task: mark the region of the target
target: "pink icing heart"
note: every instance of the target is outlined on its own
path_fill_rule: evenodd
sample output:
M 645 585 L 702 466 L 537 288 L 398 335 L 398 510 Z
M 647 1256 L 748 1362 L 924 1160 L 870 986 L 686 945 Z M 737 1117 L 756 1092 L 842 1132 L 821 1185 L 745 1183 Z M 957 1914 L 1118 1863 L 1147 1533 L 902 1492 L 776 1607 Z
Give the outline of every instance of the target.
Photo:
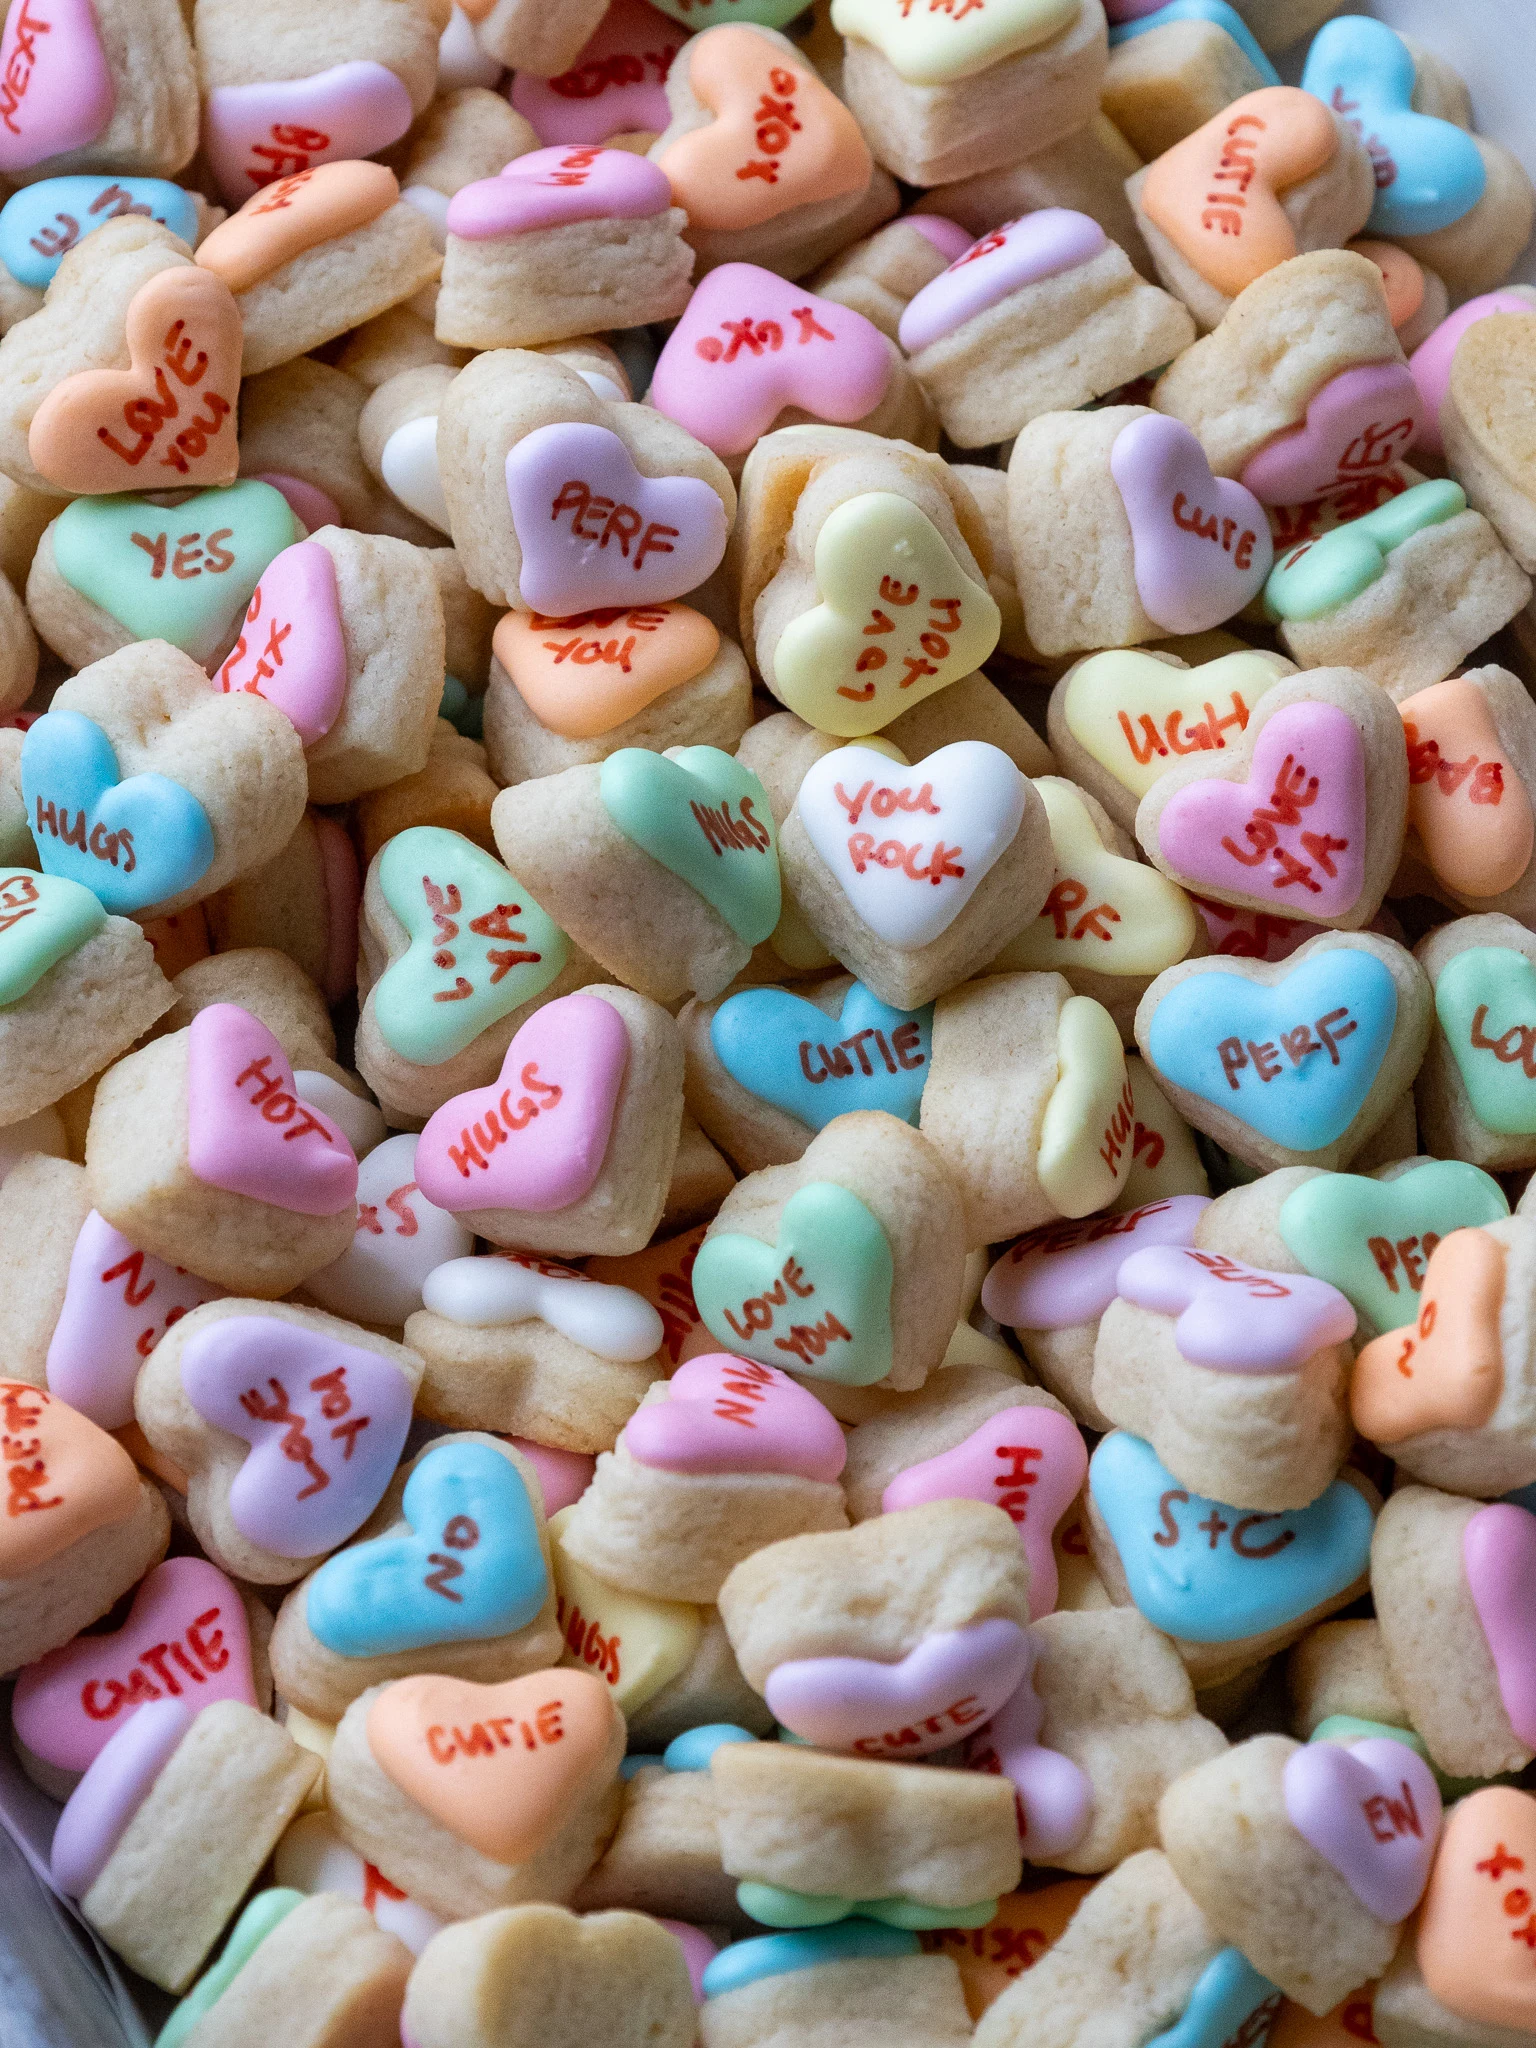
M 1205 926 L 1213 952 L 1221 955 L 1256 959 L 1271 963 L 1286 959 L 1302 944 L 1318 935 L 1316 925 L 1304 920 L 1278 918 L 1267 912 L 1218 902 L 1187 891 Z
M 358 1167 L 353 1150 L 338 1126 L 298 1098 L 291 1066 L 278 1041 L 257 1018 L 234 1004 L 215 1004 L 199 1012 L 190 1026 L 188 1077 L 188 1154 L 191 1171 L 201 1182 L 303 1215 L 332 1215 L 355 1198 Z
M 729 263 L 712 270 L 698 286 L 657 361 L 647 401 L 723 456 L 744 453 L 786 407 L 795 406 L 821 420 L 850 424 L 871 412 L 884 396 L 892 368 L 887 340 L 866 317 L 749 263 Z
M 1438 325 L 1409 358 L 1409 367 L 1423 404 L 1423 421 L 1418 446 L 1438 456 L 1444 453 L 1438 416 L 1448 391 L 1454 352 L 1464 332 L 1480 321 L 1498 313 L 1536 315 L 1536 299 L 1511 291 L 1497 291 L 1469 299 Z
M 1484 1507 L 1471 1517 L 1463 1532 L 1462 1554 L 1464 1574 L 1493 1660 L 1504 1709 L 1517 1736 L 1528 1747 L 1536 1747 L 1536 1516 L 1511 1502 Z
M 823 1748 L 851 1750 L 862 1756 L 909 1758 L 955 1744 L 966 1730 L 995 1713 L 1017 1688 L 1032 1663 L 1032 1646 L 1025 1630 L 1015 1623 L 995 1616 L 962 1629 L 931 1635 L 900 1660 L 890 1664 L 856 1657 L 829 1657 L 789 1661 L 775 1667 L 767 1679 L 763 1696 L 777 1720 L 792 1732 Z
M 447 206 L 446 223 L 449 233 L 466 240 L 492 239 L 581 221 L 649 217 L 666 211 L 672 204 L 670 182 L 656 164 L 631 152 L 590 146 L 564 145 L 524 154 L 505 165 L 497 177 L 472 182 L 458 189 Z
M 1441 1823 L 1441 1797 L 1432 1771 L 1414 1749 L 1389 1737 L 1372 1737 L 1347 1746 L 1329 1741 L 1309 1743 L 1290 1756 L 1284 1771 L 1284 1800 L 1291 1824 L 1340 1875 L 1367 1910 L 1389 1925 L 1403 1921 L 1418 1903 L 1428 1880 Z
M 280 493 L 307 530 L 312 533 L 327 525 L 342 527 L 348 524 L 340 507 L 328 493 L 306 480 L 281 472 L 255 472 L 255 480 L 267 483 Z
M 1022 1404 L 999 1412 L 955 1448 L 901 1471 L 882 1494 L 882 1510 L 887 1513 L 937 1500 L 961 1498 L 983 1501 L 1003 1508 L 1017 1526 L 1029 1569 L 1032 1620 L 1054 1611 L 1059 1585 L 1052 1540 L 1054 1529 L 1079 1494 L 1087 1473 L 1087 1453 L 1081 1434 L 1070 1418 L 1043 1406 Z
M 326 162 L 368 157 L 405 134 L 414 117 L 409 92 L 392 70 L 372 60 L 354 60 L 299 78 L 212 89 L 205 98 L 203 131 L 204 149 L 226 204 L 239 208 L 259 186 Z
M 1201 445 L 1188 427 L 1170 418 L 1152 414 L 1133 421 L 1117 436 L 1110 453 L 1110 468 L 1131 527 L 1136 588 L 1148 617 L 1171 634 L 1188 634 L 1210 629 L 1242 610 L 1261 590 L 1272 567 L 1273 551 L 1268 522 L 1256 498 L 1240 483 L 1213 478 Z
M 1108 245 L 1102 226 L 1084 214 L 1050 206 L 1007 223 L 979 239 L 944 272 L 913 295 L 902 315 L 897 336 L 907 354 L 917 353 L 1023 287 L 1090 262 Z
M 1179 1195 L 1123 1213 L 1053 1221 L 1023 1234 L 992 1266 L 982 1287 L 982 1306 L 999 1322 L 1018 1329 L 1057 1329 L 1097 1320 L 1115 1297 L 1118 1268 L 1132 1251 L 1151 1244 L 1188 1244 L 1209 1198 Z
M 115 89 L 90 0 L 15 0 L 6 16 L 0 51 L 0 173 L 22 172 L 45 159 L 92 143 L 107 126 L 115 106 Z
M 548 80 L 525 71 L 515 73 L 508 96 L 514 108 L 530 122 L 544 144 L 601 143 L 618 132 L 663 131 L 672 118 L 664 87 L 672 63 L 688 32 L 640 0 L 612 0 L 600 25 L 568 70 Z
M 50 1850 L 50 1873 L 54 1888 L 66 1897 L 83 1898 L 101 1874 L 121 1838 L 192 1723 L 193 1713 L 181 1702 L 167 1699 L 153 1702 L 115 1733 L 96 1757 L 72 1793 L 59 1818 Z
M 532 1465 L 539 1481 L 546 1520 L 579 1499 L 591 1481 L 595 1467 L 594 1456 L 542 1445 L 524 1437 L 510 1436 L 506 1438 Z
M 227 1290 L 137 1249 L 93 1209 L 84 1221 L 72 1251 L 64 1301 L 48 1349 L 46 1365 L 49 1390 L 106 1430 L 121 1429 L 134 1420 L 133 1393 L 139 1370 L 163 1333 L 195 1306 L 224 1296 Z
M 1026 1854 L 1032 1862 L 1046 1863 L 1069 1852 L 1083 1836 L 1089 1821 L 1093 1794 L 1087 1777 L 1071 1759 L 1039 1744 L 1044 1711 L 1033 1684 L 1033 1665 L 1038 1646 L 1031 1637 L 1029 1665 L 1016 1691 L 994 1716 L 990 1724 L 967 1741 L 964 1752 L 965 1768 L 1009 1777 L 1015 1786 L 1017 1823 Z
M 718 1351 L 690 1359 L 671 1376 L 665 1400 L 645 1403 L 626 1425 L 622 1439 L 634 1459 L 653 1468 L 689 1473 L 775 1472 L 828 1482 L 838 1479 L 844 1465 L 847 1445 L 840 1427 L 822 1403 L 780 1370 Z
M 1337 705 L 1307 700 L 1286 707 L 1267 720 L 1254 743 L 1247 778 L 1239 783 L 1215 777 L 1185 785 L 1164 803 L 1157 824 L 1159 850 L 1182 879 L 1273 903 L 1276 909 L 1321 919 L 1345 916 L 1364 886 L 1366 841 L 1365 743 L 1353 719 Z
M 1190 1361 L 1219 1371 L 1266 1374 L 1296 1370 L 1320 1348 L 1347 1342 L 1356 1329 L 1356 1311 L 1339 1290 L 1311 1276 L 1271 1273 L 1214 1252 L 1188 1247 L 1153 1247 L 1134 1253 L 1120 1268 L 1117 1285 L 1120 1298 L 1159 1313 L 1178 1317 L 1174 1337 L 1180 1353 Z
M 663 1918 L 658 1922 L 676 1937 L 683 1949 L 685 1962 L 688 1969 L 696 2003 L 703 2004 L 705 1997 L 702 1981 L 704 1970 L 719 1951 L 719 1945 L 698 1927 L 676 1920 Z
M 234 1584 L 207 1559 L 187 1556 L 165 1560 L 142 1581 L 123 1627 L 109 1634 L 85 1634 L 24 1669 L 17 1678 L 12 1707 L 15 1732 L 28 1749 L 62 1771 L 84 1771 L 118 1730 L 145 1705 L 165 1698 L 180 1700 L 194 1713 L 215 1700 L 234 1699 L 256 1706 L 247 1615 Z
M 615 1007 L 595 996 L 579 992 L 544 1005 L 523 1025 L 509 1045 L 497 1083 L 453 1098 L 432 1116 L 418 1140 L 415 1165 L 416 1182 L 427 1199 L 448 1212 L 508 1207 L 541 1214 L 566 1208 L 588 1194 L 602 1170 L 619 1093 L 629 1058 L 628 1033 Z
M 221 691 L 258 694 L 284 711 L 306 747 L 326 735 L 341 709 L 349 677 L 333 558 L 323 546 L 305 540 L 282 551 L 266 569 L 250 601 L 238 641 L 214 680 Z
M 1266 505 L 1296 505 L 1351 486 L 1396 464 L 1422 434 L 1424 413 L 1416 382 L 1405 363 L 1382 363 L 1357 366 L 1330 379 L 1311 398 L 1304 423 L 1273 438 L 1251 458 L 1242 472 L 1241 483 Z
M 706 581 L 723 556 L 729 526 L 721 499 L 707 483 L 691 477 L 643 477 L 622 440 L 607 428 L 584 424 L 551 424 L 523 437 L 505 457 L 506 491 L 523 558 L 519 589 L 524 602 L 549 617 L 568 618 L 581 611 L 611 605 L 629 606 L 679 597 Z
M 309 1558 L 333 1549 L 355 1531 L 377 1505 L 398 1462 L 410 1423 L 414 1391 L 404 1374 L 382 1353 L 341 1342 L 324 1331 L 271 1315 L 218 1317 L 187 1338 L 181 1360 L 182 1388 L 202 1419 L 245 1440 L 251 1447 L 229 1489 L 229 1511 L 235 1526 L 246 1539 L 285 1558 Z

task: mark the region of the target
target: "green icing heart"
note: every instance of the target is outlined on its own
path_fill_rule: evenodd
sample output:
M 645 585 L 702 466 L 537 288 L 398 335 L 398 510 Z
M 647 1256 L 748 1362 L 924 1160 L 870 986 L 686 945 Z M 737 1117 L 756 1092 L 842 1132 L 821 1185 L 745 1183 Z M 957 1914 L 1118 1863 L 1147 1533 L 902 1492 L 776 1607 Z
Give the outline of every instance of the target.
M 1302 1184 L 1283 1204 L 1278 1220 L 1281 1238 L 1308 1273 L 1337 1287 L 1379 1332 L 1414 1323 L 1420 1308 L 1419 1291 L 1429 1256 L 1440 1239 L 1459 1228 L 1484 1225 L 1508 1217 L 1509 1205 L 1498 1183 L 1481 1169 L 1460 1160 L 1430 1162 L 1390 1181 L 1349 1174 L 1324 1174 Z
M 374 1016 L 387 1043 L 401 1056 L 419 1065 L 437 1066 L 464 1050 L 486 1029 L 542 992 L 569 960 L 569 940 L 508 870 L 472 842 L 447 829 L 424 826 L 407 829 L 390 841 L 380 859 L 378 879 L 386 901 L 410 934 L 410 948 L 390 965 L 374 989 Z
M 171 510 L 134 494 L 78 498 L 65 508 L 52 529 L 55 562 L 65 581 L 119 622 L 136 639 L 163 638 L 206 665 L 222 650 L 270 561 L 304 535 L 285 499 L 271 486 L 250 478 L 227 487 L 202 491 Z
M 1472 947 L 1454 956 L 1438 978 L 1435 990 L 1435 1010 L 1479 1123 L 1500 1137 L 1536 1135 L 1536 966 L 1522 953 L 1503 947 Z
M 202 1976 L 173 2011 L 156 2040 L 155 2048 L 179 2048 L 204 2016 L 211 2010 L 270 1933 L 305 1900 L 305 1894 L 290 1887 L 271 1887 L 253 1896 L 230 1933 L 219 1961 Z
M 660 11 L 694 32 L 727 22 L 744 22 L 780 30 L 804 11 L 804 0 L 653 0 Z
M 780 920 L 781 891 L 776 832 L 767 796 L 758 778 L 721 749 L 695 745 L 663 755 L 641 748 L 621 749 L 602 762 L 600 788 L 603 805 L 619 831 L 701 895 L 727 923 L 744 945 L 755 946 L 769 938 Z
M 0 870 L 0 1007 L 14 1003 L 27 994 L 51 968 L 79 948 L 104 925 L 107 914 L 99 898 L 90 889 L 70 879 L 18 869 Z
M 721 1233 L 708 1236 L 700 1249 L 692 1273 L 695 1301 L 707 1329 L 730 1351 L 779 1368 L 848 1385 L 869 1385 L 886 1377 L 892 1365 L 891 1297 L 894 1266 L 889 1243 L 878 1220 L 853 1193 L 835 1184 L 815 1182 L 800 1189 L 783 1207 L 776 1246 L 743 1234 Z
M 1273 620 L 1309 621 L 1326 615 L 1361 595 L 1386 572 L 1386 556 L 1420 531 L 1453 518 L 1466 508 L 1466 497 L 1459 484 L 1439 478 L 1416 485 L 1372 511 L 1286 553 L 1273 568 L 1263 594 L 1266 613 Z

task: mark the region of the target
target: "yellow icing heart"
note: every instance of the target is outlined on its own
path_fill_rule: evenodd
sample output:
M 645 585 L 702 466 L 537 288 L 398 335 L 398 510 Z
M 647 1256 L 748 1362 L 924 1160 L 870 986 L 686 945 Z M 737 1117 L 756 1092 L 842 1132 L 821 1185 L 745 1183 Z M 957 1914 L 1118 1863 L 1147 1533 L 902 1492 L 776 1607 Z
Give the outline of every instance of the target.
M 1190 1127 L 1166 1099 L 1140 1055 L 1127 1055 L 1126 1066 L 1132 1094 L 1135 1118 L 1130 1173 L 1110 1209 L 1122 1212 L 1179 1195 L 1209 1195 L 1208 1179 Z
M 1107 771 L 1139 800 L 1164 772 L 1186 754 L 1230 748 L 1245 729 L 1255 701 L 1293 667 L 1283 657 L 1256 649 L 1230 654 L 1192 669 L 1176 668 L 1152 655 L 1132 650 L 1115 650 L 1091 656 L 1079 664 L 1068 679 L 1061 706 L 1069 734 Z
M 1073 24 L 1080 14 L 1080 0 L 833 0 L 832 24 L 841 34 L 861 39 L 877 47 L 906 82 L 922 85 L 939 85 L 966 78 L 1017 52 L 1038 46 Z
M 1134 1125 L 1134 1106 L 1120 1034 L 1106 1009 L 1088 997 L 1072 996 L 1059 1016 L 1057 1041 L 1058 1079 L 1042 1118 L 1037 1169 L 1043 1191 L 1060 1214 L 1070 1217 L 1084 1216 L 1107 1205 L 1117 1195 L 1129 1171 Z
M 557 1596 L 557 1615 L 565 1640 L 561 1661 L 567 1667 L 588 1670 L 606 1680 L 618 1709 L 629 1716 L 689 1665 L 704 1630 L 700 1610 L 692 1605 L 646 1598 L 606 1585 L 566 1553 L 562 1539 L 573 1510 L 567 1506 L 547 1523 Z

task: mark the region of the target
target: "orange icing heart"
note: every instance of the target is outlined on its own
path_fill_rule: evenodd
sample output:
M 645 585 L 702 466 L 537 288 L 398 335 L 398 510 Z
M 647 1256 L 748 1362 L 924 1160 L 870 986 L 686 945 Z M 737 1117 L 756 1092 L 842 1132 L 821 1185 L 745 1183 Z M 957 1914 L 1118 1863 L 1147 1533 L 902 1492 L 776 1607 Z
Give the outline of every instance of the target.
M 1351 1388 L 1352 1416 L 1359 1432 L 1379 1444 L 1391 1444 L 1434 1428 L 1477 1429 L 1489 1421 L 1504 1387 L 1499 1322 L 1505 1284 L 1506 1247 L 1482 1228 L 1465 1228 L 1450 1233 L 1433 1251 L 1426 1269 L 1417 1325 L 1388 1331 L 1365 1346 L 1357 1358 Z
M 564 619 L 509 611 L 498 624 L 493 637 L 493 651 L 532 712 L 544 726 L 570 739 L 591 739 L 611 731 L 670 690 L 700 674 L 715 658 L 721 637 L 709 619 L 684 604 L 660 603 L 654 605 L 589 611 Z
M 397 202 L 399 189 L 395 176 L 385 166 L 367 161 L 337 161 L 306 169 L 261 189 L 203 241 L 196 254 L 195 263 L 225 280 L 232 292 L 242 293 L 300 254 L 371 223 Z
M 140 287 L 129 306 L 125 323 L 130 369 L 83 371 L 62 379 L 39 405 L 28 434 L 28 451 L 37 471 L 59 487 L 82 495 L 230 484 L 237 475 L 236 409 L 244 336 L 239 310 L 226 283 L 192 266 L 178 266 L 156 274 Z
M 1474 682 L 1459 677 L 1435 685 L 1400 703 L 1410 766 L 1409 820 L 1437 877 L 1449 888 L 1473 898 L 1492 897 L 1515 885 L 1526 871 L 1536 839 L 1536 822 L 1521 776 L 1503 748 L 1484 694 Z
M 1426 1987 L 1447 2009 L 1468 2020 L 1527 2033 L 1536 2032 L 1536 1798 L 1509 1787 L 1490 1787 L 1471 1795 L 1450 1810 L 1421 1911 L 1416 1954 Z
M 1295 231 L 1277 195 L 1322 170 L 1336 155 L 1339 139 L 1333 116 L 1320 100 L 1297 88 L 1276 86 L 1244 95 L 1154 161 L 1141 192 L 1141 209 L 1207 281 L 1228 296 L 1235 296 L 1262 274 L 1298 253 Z
M 100 1527 L 128 1519 L 138 1505 L 139 1479 L 132 1459 L 116 1440 L 83 1415 L 42 1390 L 14 1381 L 0 1381 L 0 1469 L 5 1473 L 4 1506 L 0 1516 L 0 1579 L 20 1578 Z
M 457 1837 L 499 1863 L 516 1864 L 532 1858 L 557 1829 L 574 1794 L 590 1790 L 593 1774 L 613 1775 L 623 1752 L 623 1723 L 604 1680 L 588 1672 L 559 1669 L 533 1673 L 497 1686 L 428 1675 L 411 1677 L 384 1687 L 367 1714 L 367 1739 L 376 1762 L 401 1791 Z
M 744 25 L 730 24 L 698 34 L 686 47 L 691 90 L 716 119 L 679 137 L 657 159 L 672 184 L 675 201 L 688 212 L 691 226 L 713 231 L 756 227 L 796 207 L 865 190 L 873 170 L 871 154 L 855 119 L 810 67 L 776 41 Z
M 1375 264 L 1381 274 L 1387 300 L 1389 317 L 1395 329 L 1403 327 L 1419 312 L 1423 304 L 1426 288 L 1424 270 L 1409 253 L 1394 244 L 1369 238 L 1359 238 L 1348 244 L 1349 249 Z

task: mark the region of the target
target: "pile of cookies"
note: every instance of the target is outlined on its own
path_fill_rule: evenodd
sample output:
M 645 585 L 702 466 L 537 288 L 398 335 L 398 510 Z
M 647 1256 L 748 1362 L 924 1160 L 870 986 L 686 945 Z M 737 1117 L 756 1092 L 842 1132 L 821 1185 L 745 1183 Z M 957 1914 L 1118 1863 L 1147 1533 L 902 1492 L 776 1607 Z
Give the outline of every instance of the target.
M 52 1886 L 164 2003 L 160 2048 L 1511 2048 L 1536 2038 L 1536 1268 L 1536 297 L 1510 283 L 1536 195 L 1439 55 L 1317 0 L 10 0 L 0 47 L 0 1645 L 16 1762 L 57 1807 Z

